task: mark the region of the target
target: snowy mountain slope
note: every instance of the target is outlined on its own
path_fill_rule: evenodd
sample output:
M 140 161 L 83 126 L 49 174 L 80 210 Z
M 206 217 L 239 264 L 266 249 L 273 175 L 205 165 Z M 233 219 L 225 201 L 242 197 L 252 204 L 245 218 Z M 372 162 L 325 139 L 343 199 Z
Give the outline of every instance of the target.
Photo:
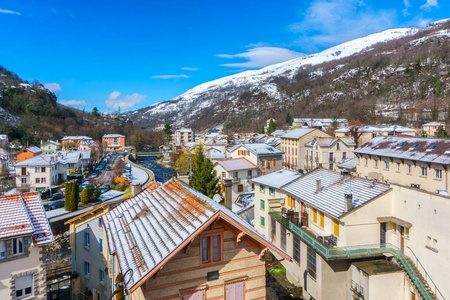
M 414 35 L 422 31 L 426 31 L 443 24 L 448 20 L 442 20 L 430 24 L 426 29 L 414 28 L 401 28 L 388 30 L 344 43 L 315 54 L 304 56 L 256 70 L 247 71 L 208 82 L 195 87 L 169 101 L 155 104 L 149 107 L 128 114 L 129 118 L 142 125 L 151 123 L 160 122 L 162 118 L 169 121 L 184 120 L 188 122 L 195 121 L 202 112 L 213 112 L 220 107 L 224 108 L 229 103 L 233 103 L 238 95 L 245 90 L 251 90 L 254 94 L 263 93 L 274 99 L 280 100 L 284 97 L 280 92 L 277 85 L 273 83 L 273 78 L 283 77 L 292 80 L 299 70 L 309 65 L 313 66 L 371 51 L 373 46 L 379 43 L 387 42 Z M 446 35 L 448 32 L 439 32 L 434 35 Z M 315 76 L 321 76 L 320 72 L 316 72 Z M 422 42 L 418 38 L 418 43 Z

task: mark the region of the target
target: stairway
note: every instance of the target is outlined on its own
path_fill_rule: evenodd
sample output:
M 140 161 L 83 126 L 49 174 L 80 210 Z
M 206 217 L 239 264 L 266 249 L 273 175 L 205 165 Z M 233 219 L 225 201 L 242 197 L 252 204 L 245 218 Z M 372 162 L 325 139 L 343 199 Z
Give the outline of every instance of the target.
M 414 284 L 414 280 L 420 280 L 420 281 L 427 291 L 429 295 L 422 295 L 424 299 L 440 300 L 436 296 L 434 291 L 433 290 L 429 285 L 427 281 L 423 276 L 416 266 L 411 258 L 405 255 L 404 256 L 410 265 L 408 266 L 400 260 L 399 260 L 405 270 L 411 266 L 416 276 L 416 278 L 409 276 L 410 278 L 413 282 Z

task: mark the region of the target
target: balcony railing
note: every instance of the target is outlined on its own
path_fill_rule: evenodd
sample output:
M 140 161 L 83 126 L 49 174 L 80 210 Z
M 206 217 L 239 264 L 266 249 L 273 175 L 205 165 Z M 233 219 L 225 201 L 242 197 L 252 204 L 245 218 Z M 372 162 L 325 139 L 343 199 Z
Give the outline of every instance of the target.
M 277 221 L 299 237 L 305 243 L 311 247 L 325 259 L 328 260 L 344 259 L 365 257 L 380 256 L 387 252 L 394 255 L 401 264 L 424 299 L 428 300 L 433 300 L 438 298 L 430 292 L 416 273 L 416 271 L 402 251 L 397 247 L 389 243 L 385 243 L 337 247 L 327 247 L 312 236 L 303 229 L 297 226 L 282 216 L 281 212 L 274 209 L 270 208 L 269 214 Z M 434 290 L 438 290 L 436 286 Z M 438 299 L 444 299 L 443 297 Z
M 240 183 L 240 178 L 236 177 L 234 177 L 232 181 L 234 183 Z
M 20 177 L 30 176 L 30 172 L 28 170 L 27 172 L 18 174 L 18 175 L 15 176 Z

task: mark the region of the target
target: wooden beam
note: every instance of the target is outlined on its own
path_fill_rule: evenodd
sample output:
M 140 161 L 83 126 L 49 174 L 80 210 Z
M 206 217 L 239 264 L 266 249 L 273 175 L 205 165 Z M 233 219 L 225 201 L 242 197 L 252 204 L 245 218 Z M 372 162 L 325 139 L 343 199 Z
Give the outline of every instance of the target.
M 259 255 L 259 259 L 262 259 L 263 258 L 265 253 L 268 249 L 269 248 L 263 248 L 260 253 Z
M 191 245 L 192 245 L 193 239 L 184 247 L 184 254 L 187 254 Z
M 241 240 L 245 235 L 245 233 L 243 232 L 241 232 L 237 235 L 235 243 L 236 247 L 240 242 Z
M 234 228 L 233 228 L 221 220 L 219 220 L 218 223 L 220 225 L 226 229 L 227 230 L 237 235 L 239 235 L 240 231 L 239 232 Z M 244 236 L 241 238 L 250 244 L 254 246 L 259 246 L 259 243 L 256 243 L 246 236 Z
M 156 280 L 159 276 L 161 272 L 162 268 L 162 267 L 154 274 L 153 278 Z

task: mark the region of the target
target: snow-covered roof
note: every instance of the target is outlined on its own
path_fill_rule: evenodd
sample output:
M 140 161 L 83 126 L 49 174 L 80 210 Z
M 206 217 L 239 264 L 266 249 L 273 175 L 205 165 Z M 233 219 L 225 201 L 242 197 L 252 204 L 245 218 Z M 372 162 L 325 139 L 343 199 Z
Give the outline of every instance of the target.
M 61 144 L 55 141 L 51 140 L 48 141 L 43 143 L 42 146 L 48 144 L 52 144 L 58 146 L 62 145 Z
M 315 130 L 317 130 L 318 129 L 310 128 L 296 128 L 286 132 L 286 133 L 281 136 L 281 138 L 296 139 L 298 139 Z
M 250 193 L 239 194 L 235 201 L 232 202 L 232 211 L 233 213 L 238 214 L 243 211 L 253 206 L 254 206 L 255 193 L 254 192 L 250 192 Z
M 337 167 L 343 169 L 351 170 L 355 170 L 356 168 L 356 158 L 351 158 L 346 160 L 341 163 L 337 164 Z
M 247 143 L 239 144 L 231 148 L 227 149 L 230 153 L 236 150 L 240 147 L 242 146 L 254 154 L 258 156 L 280 155 L 284 154 L 284 152 L 275 148 L 275 147 L 262 143 L 253 143 L 251 144 Z
M 308 123 L 312 121 L 313 123 L 315 122 L 322 123 L 332 123 L 336 121 L 336 122 L 341 123 L 348 123 L 348 120 L 344 118 L 339 119 L 325 118 L 295 118 L 292 120 L 296 123 Z
M 27 147 L 27 148 L 20 151 L 21 152 L 25 152 L 25 150 L 26 150 L 35 154 L 40 153 L 43 151 L 38 147 L 34 146 L 30 146 L 32 147 Z
M 407 137 L 378 136 L 368 142 L 355 150 L 354 153 L 359 154 L 364 154 L 376 156 L 395 158 L 432 163 L 442 164 L 446 165 L 450 164 L 450 139 Z
M 16 166 L 48 166 L 56 163 L 56 159 L 54 158 L 52 159 L 53 156 L 49 155 L 39 155 L 29 159 L 16 163 Z
M 221 152 L 210 152 L 209 157 L 211 160 L 215 160 L 222 159 L 226 158 L 226 154 Z
M 345 194 L 352 193 L 353 203 L 353 208 L 358 207 L 390 190 L 388 185 L 381 183 L 377 183 L 373 184 L 373 180 L 356 177 L 350 178 L 342 181 L 340 173 L 326 169 L 318 169 L 305 174 L 300 178 L 281 188 L 290 195 L 307 203 L 311 206 L 336 218 L 339 218 L 346 213 L 345 208 L 346 203 Z M 321 190 L 317 193 L 316 186 L 317 179 L 321 181 Z
M 46 217 L 41 198 L 37 192 L 19 194 L 4 196 L 0 196 L 0 239 L 9 238 L 24 235 L 32 235 L 33 243 L 36 246 L 48 244 L 53 242 L 53 235 Z
M 194 132 L 191 130 L 193 129 L 184 128 L 176 130 L 176 132 L 185 133 L 190 133 Z
M 211 146 L 226 146 L 226 144 L 222 142 L 215 139 L 211 139 L 213 138 L 206 140 L 204 143 L 204 145 Z
M 423 124 L 422 127 L 440 126 L 446 127 L 444 126 L 446 126 L 445 122 L 428 122 L 430 123 Z
M 153 274 L 169 260 L 172 253 L 176 253 L 198 234 L 204 227 L 211 223 L 219 217 L 230 224 L 237 227 L 248 236 L 289 260 L 291 258 L 274 245 L 243 220 L 226 208 L 192 188 L 175 179 L 173 179 L 150 192 L 144 192 L 134 197 L 132 201 L 127 200 L 106 214 L 102 216 L 106 232 L 110 252 L 116 255 L 120 269 L 124 270 L 133 269 L 133 273 L 126 276 L 125 281 L 130 283 L 126 287 L 130 289 L 143 283 L 143 279 Z
M 219 160 L 218 159 L 217 164 L 220 164 L 225 170 L 229 172 L 243 170 L 257 169 L 257 166 L 252 163 L 245 158 L 233 158 L 235 159 L 231 159 Z
M 280 137 L 288 131 L 286 130 L 276 130 L 269 135 L 276 137 Z
M 0 156 L 8 156 L 9 155 L 9 151 L 8 153 L 5 149 L 1 148 L 0 149 Z
M 264 176 L 261 176 L 254 179 L 252 179 L 252 182 L 279 189 L 283 186 L 301 177 L 303 175 L 299 173 L 294 171 L 283 169 L 278 171 L 277 171 Z
M 93 139 L 87 136 L 67 136 L 61 139 L 62 141 L 69 140 L 91 140 Z
M 336 143 L 340 141 L 348 146 L 354 146 L 355 144 L 352 139 L 348 138 L 341 138 L 323 137 L 316 137 L 306 143 L 305 146 L 310 147 L 311 147 L 316 143 L 318 143 L 320 147 L 330 147 L 334 145 Z
M 414 133 L 417 131 L 414 129 L 398 125 L 366 125 L 361 128 L 361 132 L 367 132 L 371 133 L 382 132 L 391 132 L 404 133 L 411 132 L 409 133 Z M 349 128 L 340 128 L 334 131 L 337 133 L 347 133 L 350 131 Z
M 125 137 L 124 135 L 118 134 L 106 134 L 105 136 L 104 134 L 102 138 L 114 138 Z

